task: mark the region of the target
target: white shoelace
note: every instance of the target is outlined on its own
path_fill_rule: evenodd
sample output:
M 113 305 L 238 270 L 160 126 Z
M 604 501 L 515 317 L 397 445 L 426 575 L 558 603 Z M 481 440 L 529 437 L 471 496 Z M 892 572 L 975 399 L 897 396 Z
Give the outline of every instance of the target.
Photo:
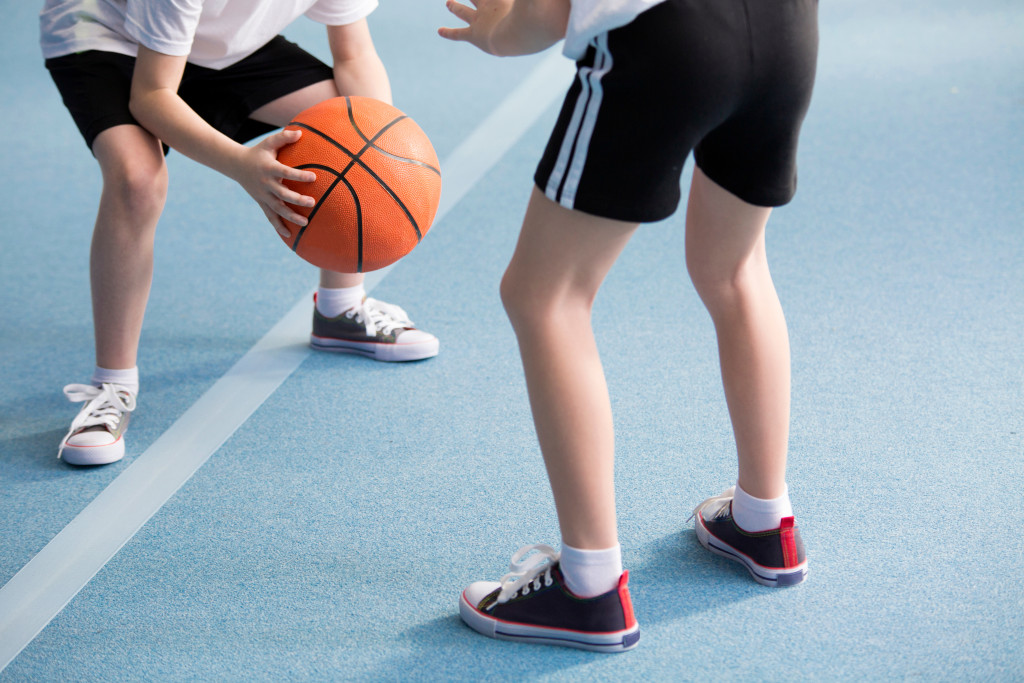
M 73 402 L 85 401 L 85 403 L 73 421 L 68 432 L 62 440 L 57 458 L 60 458 L 69 438 L 82 429 L 94 426 L 103 426 L 111 430 L 116 429 L 122 413 L 134 411 L 137 399 L 133 393 L 118 385 L 105 383 L 100 387 L 82 384 L 69 384 L 62 389 L 67 398 Z
M 531 590 L 538 590 L 545 586 L 550 586 L 553 582 L 550 572 L 554 565 L 559 560 L 559 553 L 546 544 L 535 544 L 522 547 L 512 556 L 508 572 L 501 580 L 501 591 L 495 604 L 501 604 L 507 602 L 518 592 L 525 596 L 529 594 Z
M 695 518 L 697 514 L 704 510 L 711 513 L 705 515 L 705 519 L 713 519 L 728 511 L 731 502 L 734 496 L 734 487 L 730 487 L 719 495 L 708 498 L 695 507 L 687 522 Z
M 406 312 L 399 306 L 387 303 L 371 298 L 366 298 L 360 307 L 353 310 L 355 319 L 364 325 L 367 336 L 374 336 L 379 332 L 385 335 L 389 334 L 396 329 L 407 328 L 412 328 L 413 324 Z

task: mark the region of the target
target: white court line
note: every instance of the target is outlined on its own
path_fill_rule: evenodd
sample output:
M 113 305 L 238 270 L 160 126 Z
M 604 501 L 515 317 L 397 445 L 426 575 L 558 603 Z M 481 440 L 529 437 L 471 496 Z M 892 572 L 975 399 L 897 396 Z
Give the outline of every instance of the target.
M 161 436 L 0 589 L 0 672 L 17 656 L 123 546 L 290 375 L 307 356 L 311 292 L 303 296 L 279 322 Z M 458 146 L 442 166 L 443 190 L 435 223 L 446 214 L 499 159 L 503 156 L 552 103 L 566 91 L 574 66 L 555 49 L 539 63 L 523 82 Z M 385 277 L 391 267 L 367 274 L 366 285 L 368 292 Z

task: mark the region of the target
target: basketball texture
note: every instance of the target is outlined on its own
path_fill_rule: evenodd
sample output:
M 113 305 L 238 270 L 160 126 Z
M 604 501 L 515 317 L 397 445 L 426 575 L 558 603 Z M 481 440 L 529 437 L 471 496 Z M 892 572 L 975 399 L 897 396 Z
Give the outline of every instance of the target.
M 300 140 L 279 150 L 278 160 L 287 165 L 316 173 L 317 179 L 310 184 L 284 180 L 289 188 L 317 199 L 314 207 L 291 207 L 308 219 L 306 227 L 284 221 L 293 233 L 284 240 L 299 256 L 316 266 L 337 272 L 366 272 L 386 267 L 409 253 L 429 230 L 440 202 L 441 178 L 437 156 L 428 137 L 412 119 L 391 105 L 372 98 L 351 96 L 328 99 L 302 112 L 286 128 L 303 130 Z

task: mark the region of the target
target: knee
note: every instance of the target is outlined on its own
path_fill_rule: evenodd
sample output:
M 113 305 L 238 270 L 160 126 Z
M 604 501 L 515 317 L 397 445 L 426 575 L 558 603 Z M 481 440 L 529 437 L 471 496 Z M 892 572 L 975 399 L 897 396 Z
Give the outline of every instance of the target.
M 733 279 L 726 275 L 727 270 L 713 266 L 705 260 L 696 257 L 687 252 L 686 257 L 686 267 L 691 281 L 698 294 L 704 299 L 708 296 L 713 296 L 720 289 Z
M 536 279 L 521 269 L 517 269 L 513 262 L 506 271 L 501 281 L 500 292 L 502 302 L 510 322 L 517 335 L 542 333 L 558 316 L 563 303 L 554 288 L 540 286 Z
M 505 273 L 501 281 L 500 292 L 502 302 L 509 319 L 518 336 L 546 336 L 564 334 L 566 329 L 574 330 L 589 326 L 596 291 L 587 286 L 576 283 L 570 278 L 557 279 L 553 282 L 543 281 L 533 274 L 519 269 L 513 263 Z
M 764 285 L 764 276 L 767 272 L 757 262 L 747 261 L 725 265 L 700 262 L 687 258 L 687 268 L 692 282 L 699 296 L 713 317 L 725 312 L 737 309 L 757 293 L 758 289 Z M 766 285 L 771 286 L 770 275 Z
M 526 291 L 529 286 L 527 279 L 522 276 L 511 264 L 501 279 L 499 290 L 502 303 L 508 317 L 514 329 L 518 330 L 528 323 L 530 318 L 530 296 Z
M 104 173 L 104 193 L 125 215 L 137 217 L 142 222 L 148 222 L 156 219 L 162 211 L 167 197 L 168 183 L 167 169 L 162 157 L 157 158 L 143 158 L 123 159 Z
M 128 168 L 122 178 L 119 193 L 122 201 L 129 210 L 140 215 L 152 216 L 160 214 L 166 201 L 168 185 L 167 167 L 162 163 L 158 165 L 141 165 Z

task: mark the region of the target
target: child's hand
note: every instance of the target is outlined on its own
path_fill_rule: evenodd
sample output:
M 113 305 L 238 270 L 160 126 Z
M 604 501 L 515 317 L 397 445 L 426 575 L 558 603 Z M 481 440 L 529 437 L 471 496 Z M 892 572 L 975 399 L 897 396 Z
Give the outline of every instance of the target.
M 470 0 L 476 9 L 459 3 L 455 0 L 447 0 L 446 6 L 451 13 L 469 25 L 463 28 L 441 28 L 437 31 L 441 37 L 454 41 L 469 42 L 485 52 L 494 55 L 500 55 L 493 42 L 496 28 L 508 14 L 514 4 L 514 0 Z
M 456 0 L 447 0 L 446 5 L 450 12 L 469 25 L 463 28 L 442 28 L 437 31 L 441 37 L 455 41 L 467 42 L 492 55 L 505 56 L 531 54 L 546 49 L 564 37 L 570 9 L 570 0 L 470 0 L 475 8 L 461 4 Z
M 246 148 L 240 161 L 240 170 L 233 176 L 256 201 L 278 233 L 284 237 L 291 237 L 291 231 L 284 225 L 283 218 L 299 226 L 306 225 L 307 219 L 296 212 L 290 205 L 311 207 L 315 205 L 315 199 L 291 190 L 280 181 L 285 179 L 301 182 L 312 182 L 317 178 L 313 172 L 295 169 L 277 161 L 277 153 L 282 147 L 295 142 L 301 137 L 302 130 L 285 130 L 268 137 L 255 146 Z

